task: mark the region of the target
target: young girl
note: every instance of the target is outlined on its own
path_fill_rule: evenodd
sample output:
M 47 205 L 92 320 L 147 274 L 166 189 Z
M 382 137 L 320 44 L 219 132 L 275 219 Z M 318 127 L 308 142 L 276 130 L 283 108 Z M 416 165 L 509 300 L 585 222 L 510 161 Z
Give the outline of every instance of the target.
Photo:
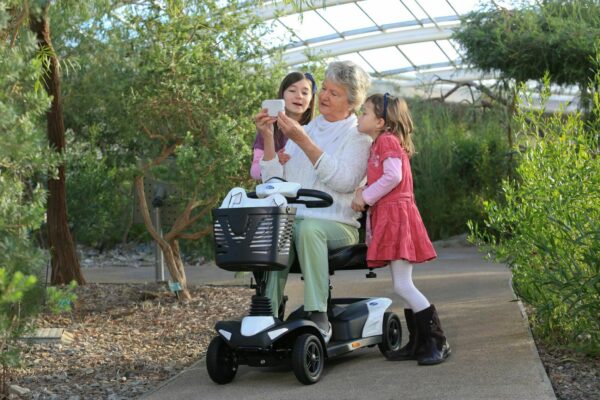
M 367 220 L 367 261 L 370 268 L 390 265 L 394 290 L 410 307 L 404 311 L 409 332 L 409 343 L 388 358 L 396 360 L 418 360 L 419 365 L 431 365 L 443 362 L 450 354 L 451 350 L 443 331 L 435 308 L 414 285 L 412 279 L 412 263 L 421 263 L 435 258 L 436 254 L 427 233 L 414 199 L 412 175 L 409 158 L 414 152 L 412 138 L 413 123 L 406 102 L 387 93 L 371 95 L 365 102 L 363 112 L 358 121 L 358 130 L 370 136 L 373 140 L 367 171 L 367 186 L 357 189 L 351 207 L 356 211 L 363 211 L 369 205 Z
M 277 98 L 285 100 L 285 112 L 287 116 L 297 121 L 302 125 L 306 125 L 314 118 L 314 109 L 315 95 L 317 88 L 316 82 L 310 73 L 292 72 L 283 79 L 280 85 Z M 253 160 L 250 172 L 252 178 L 257 180 L 261 179 L 260 167 L 259 163 L 263 156 L 264 152 L 264 144 L 262 135 L 257 132 L 253 148 Z M 287 141 L 287 137 L 282 133 L 275 123 L 274 131 L 275 149 L 278 154 L 281 163 L 284 164 L 290 157 L 283 150 Z

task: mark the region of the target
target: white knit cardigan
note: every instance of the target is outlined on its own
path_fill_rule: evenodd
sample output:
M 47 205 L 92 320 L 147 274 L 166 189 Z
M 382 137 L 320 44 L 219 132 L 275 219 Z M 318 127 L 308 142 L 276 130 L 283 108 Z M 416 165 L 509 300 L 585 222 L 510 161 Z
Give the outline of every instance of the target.
M 355 188 L 364 183 L 371 142 L 370 136 L 357 132 L 357 117 L 353 114 L 344 120 L 333 122 L 327 122 L 323 116 L 319 116 L 304 127 L 306 132 L 323 152 L 315 167 L 300 147 L 289 139 L 284 149 L 291 157 L 285 165 L 281 165 L 277 156 L 271 161 L 260 160 L 263 183 L 273 177 L 280 177 L 290 182 L 296 182 L 301 184 L 303 188 L 320 190 L 329 193 L 334 199 L 333 205 L 327 208 L 312 208 L 308 209 L 302 205 L 295 205 L 299 217 L 324 219 L 340 222 L 357 227 L 361 226 L 357 220 L 360 215 L 351 209 L 351 202 L 353 198 Z

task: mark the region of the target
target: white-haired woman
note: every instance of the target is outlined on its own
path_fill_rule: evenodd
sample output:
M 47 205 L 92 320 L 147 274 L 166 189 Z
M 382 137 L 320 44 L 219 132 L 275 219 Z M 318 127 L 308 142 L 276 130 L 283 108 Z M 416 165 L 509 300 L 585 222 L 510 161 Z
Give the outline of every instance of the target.
M 300 183 L 303 188 L 321 190 L 331 195 L 335 201 L 331 207 L 307 209 L 300 205 L 297 210 L 294 234 L 295 251 L 304 277 L 304 308 L 329 341 L 331 330 L 326 311 L 329 287 L 328 262 L 328 250 L 357 243 L 360 213 L 353 211 L 351 205 L 355 188 L 364 180 L 371 142 L 368 135 L 361 135 L 357 130 L 357 118 L 355 114 L 365 99 L 370 82 L 368 74 L 356 64 L 347 61 L 329 63 L 318 97 L 320 115 L 307 125 L 301 126 L 296 121 L 282 113 L 276 119 L 279 128 L 289 139 L 284 150 L 291 157 L 284 166 L 279 163 L 273 140 L 273 124 L 275 120 L 263 112 L 256 115 L 256 125 L 264 140 L 264 155 L 260 162 L 262 179 L 266 181 L 273 177 L 280 177 L 288 181 Z M 271 272 L 268 279 L 266 294 L 271 300 L 274 314 L 277 315 L 289 269 Z

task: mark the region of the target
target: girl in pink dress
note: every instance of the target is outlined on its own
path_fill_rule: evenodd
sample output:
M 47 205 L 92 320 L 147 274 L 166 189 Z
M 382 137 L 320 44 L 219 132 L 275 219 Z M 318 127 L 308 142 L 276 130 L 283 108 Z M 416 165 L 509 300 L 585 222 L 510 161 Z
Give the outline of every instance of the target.
M 413 264 L 428 261 L 437 257 L 415 203 L 410 158 L 414 153 L 412 138 L 413 124 L 406 102 L 387 93 L 371 95 L 364 103 L 363 112 L 358 121 L 358 130 L 373 139 L 367 170 L 367 186 L 357 188 L 351 207 L 356 211 L 363 211 L 369 206 L 367 217 L 367 261 L 370 268 L 382 267 L 389 264 L 395 292 L 410 306 L 404 310 L 409 334 L 409 342 L 397 352 L 387 357 L 396 360 L 418 360 L 419 365 L 432 365 L 442 363 L 450 354 L 451 350 L 443 331 L 435 308 L 414 285 L 412 279 Z

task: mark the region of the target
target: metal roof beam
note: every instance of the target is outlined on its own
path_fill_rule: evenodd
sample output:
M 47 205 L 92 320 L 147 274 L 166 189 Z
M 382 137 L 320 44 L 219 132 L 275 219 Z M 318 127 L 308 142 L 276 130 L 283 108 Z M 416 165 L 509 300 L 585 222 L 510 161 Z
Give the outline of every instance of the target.
M 260 19 L 267 20 L 288 15 L 299 13 L 299 9 L 292 4 L 286 4 L 282 2 L 276 2 L 276 3 L 261 7 L 256 10 L 255 13 Z M 350 3 L 354 3 L 358 0 L 327 0 L 325 5 L 323 0 L 316 0 L 313 5 L 307 5 L 306 7 L 302 7 L 300 12 L 304 12 L 312 10 L 322 9 L 328 7 Z
M 308 61 L 306 54 L 307 50 L 313 55 L 334 56 L 361 51 L 407 44 L 449 39 L 453 33 L 452 28 L 460 25 L 460 21 L 456 23 L 447 25 L 444 29 L 439 29 L 434 27 L 428 28 L 423 28 L 378 34 L 364 37 L 360 37 L 316 46 L 284 53 L 283 58 L 284 63 L 288 65 L 294 65 L 301 64 Z
M 374 26 L 355 29 L 338 33 L 335 33 L 319 37 L 314 37 L 301 41 L 293 42 L 284 46 L 286 49 L 290 49 L 305 46 L 308 42 L 309 44 L 345 38 L 347 39 L 353 36 L 367 34 L 365 33 L 383 32 L 400 28 L 405 28 L 418 26 L 419 27 L 426 24 L 431 24 L 434 22 L 428 18 L 416 21 L 406 21 L 394 23 L 384 24 L 380 26 Z M 446 16 L 442 17 L 438 17 L 436 22 L 459 22 L 460 18 L 456 16 Z

